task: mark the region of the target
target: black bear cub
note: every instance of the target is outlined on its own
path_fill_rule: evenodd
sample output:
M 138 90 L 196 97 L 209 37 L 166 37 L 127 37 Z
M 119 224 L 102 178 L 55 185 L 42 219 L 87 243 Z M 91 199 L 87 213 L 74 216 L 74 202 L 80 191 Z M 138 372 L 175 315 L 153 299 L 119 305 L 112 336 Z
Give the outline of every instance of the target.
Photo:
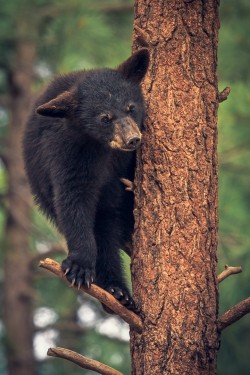
M 24 157 L 27 174 L 36 202 L 49 219 L 53 221 L 66 239 L 69 253 L 61 266 L 68 280 L 79 287 L 83 285 L 88 287 L 94 282 L 114 295 L 127 308 L 134 309 L 134 303 L 125 284 L 120 259 L 119 252 L 131 238 L 133 230 L 133 194 L 126 191 L 120 179 L 125 178 L 133 181 L 135 164 L 135 151 L 141 143 L 141 132 L 144 114 L 143 96 L 139 85 L 146 73 L 149 61 L 149 55 L 147 49 L 142 49 L 133 55 L 116 69 L 101 69 L 75 72 L 55 78 L 37 101 L 28 121 L 24 137 Z

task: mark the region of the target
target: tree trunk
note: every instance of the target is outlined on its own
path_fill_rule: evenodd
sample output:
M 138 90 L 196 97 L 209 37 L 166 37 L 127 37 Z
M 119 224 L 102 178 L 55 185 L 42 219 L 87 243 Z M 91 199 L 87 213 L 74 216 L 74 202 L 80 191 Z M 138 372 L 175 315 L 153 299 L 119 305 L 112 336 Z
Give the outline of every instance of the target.
M 35 49 L 33 43 L 22 36 L 25 31 L 25 25 L 21 23 L 19 26 L 20 30 L 20 40 L 17 41 L 15 63 L 9 70 L 8 74 L 9 80 L 10 104 L 10 119 L 7 138 L 7 152 L 6 157 L 8 180 L 8 207 L 6 215 L 5 238 L 5 283 L 4 292 L 5 296 L 4 305 L 4 315 L 7 343 L 6 350 L 8 366 L 8 375 L 33 375 L 35 372 L 35 366 L 33 354 L 33 327 L 32 304 L 32 285 L 30 264 L 29 247 L 30 201 L 30 195 L 26 179 L 22 158 L 22 138 L 23 130 L 31 100 L 31 85 L 33 78 L 32 74 L 35 56 Z
M 217 0 L 198 1 L 172 0 L 150 1 L 136 0 L 135 4 L 134 39 L 134 50 L 146 46 L 151 54 L 151 62 L 148 74 L 143 85 L 147 115 L 142 148 L 139 155 L 136 181 L 136 193 L 134 248 L 132 259 L 132 272 L 134 297 L 139 307 L 144 326 L 142 334 L 131 331 L 132 374 L 154 375 L 167 374 L 216 374 L 216 359 L 219 342 L 217 327 L 218 294 L 216 273 L 217 257 L 217 229 L 218 225 L 217 210 L 217 122 L 218 94 L 216 70 L 217 66 L 217 45 L 219 21 Z

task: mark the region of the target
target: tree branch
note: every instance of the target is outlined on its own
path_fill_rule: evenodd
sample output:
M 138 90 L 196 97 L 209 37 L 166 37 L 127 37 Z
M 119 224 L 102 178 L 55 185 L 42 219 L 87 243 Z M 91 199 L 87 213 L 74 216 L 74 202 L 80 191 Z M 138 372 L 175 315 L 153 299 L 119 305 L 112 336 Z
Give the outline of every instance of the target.
M 68 360 L 74 363 L 83 368 L 98 372 L 99 373 L 105 375 L 122 375 L 122 373 L 100 362 L 85 357 L 73 351 L 63 348 L 57 347 L 55 348 L 49 348 L 47 354 L 49 356 L 63 358 Z
M 221 316 L 218 321 L 218 330 L 221 331 L 240 319 L 247 314 L 250 313 L 250 297 L 242 301 L 230 309 Z
M 218 275 L 218 283 L 222 282 L 224 279 L 231 275 L 241 273 L 242 271 L 242 267 L 234 267 L 226 265 L 225 264 L 225 269 L 222 273 Z
M 94 284 L 92 284 L 89 288 L 81 287 L 80 290 L 94 297 L 118 315 L 132 327 L 139 332 L 143 331 L 142 330 L 142 322 L 139 316 L 138 316 L 133 312 L 129 310 L 120 304 L 111 294 L 107 292 L 103 289 Z M 44 268 L 52 272 L 56 275 L 60 277 L 67 282 L 66 276 L 62 273 L 61 267 L 59 263 L 51 259 L 48 258 L 40 261 L 40 267 Z M 73 287 L 77 289 L 77 285 Z
M 228 98 L 228 94 L 229 95 L 231 90 L 230 87 L 226 87 L 224 90 L 218 93 L 218 99 L 219 103 L 223 102 L 224 101 Z

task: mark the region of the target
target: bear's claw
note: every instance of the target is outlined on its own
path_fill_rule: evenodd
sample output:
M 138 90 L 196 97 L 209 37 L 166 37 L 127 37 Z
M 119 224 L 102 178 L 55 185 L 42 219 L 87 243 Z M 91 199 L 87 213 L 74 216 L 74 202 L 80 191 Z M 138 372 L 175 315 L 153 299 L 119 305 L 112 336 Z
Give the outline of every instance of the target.
M 112 295 L 125 307 L 129 309 L 134 311 L 136 310 L 136 306 L 135 303 L 132 298 L 127 291 L 118 287 L 111 286 L 107 288 L 104 288 Z
M 95 276 L 95 272 L 94 268 L 86 267 L 79 266 L 79 265 L 68 258 L 66 258 L 62 263 L 61 267 L 64 274 L 69 282 L 71 283 L 71 287 L 77 286 L 78 290 L 79 289 L 83 286 L 89 288 L 92 283 L 94 282 Z

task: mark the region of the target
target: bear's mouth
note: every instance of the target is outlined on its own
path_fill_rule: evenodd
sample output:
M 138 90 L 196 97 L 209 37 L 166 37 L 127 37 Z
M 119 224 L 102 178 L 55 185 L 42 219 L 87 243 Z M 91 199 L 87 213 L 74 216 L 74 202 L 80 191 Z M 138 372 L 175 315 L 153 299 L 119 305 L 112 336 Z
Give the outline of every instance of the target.
M 114 149 L 118 149 L 122 151 L 129 152 L 134 151 L 140 146 L 141 142 L 141 138 L 142 136 L 140 131 L 136 123 L 131 119 L 126 117 L 121 120 L 116 122 L 114 125 L 114 132 L 113 139 L 110 143 L 110 147 Z
M 129 145 L 124 144 L 124 143 L 121 139 L 121 142 L 116 140 L 111 141 L 110 143 L 110 147 L 113 149 L 114 149 L 126 152 L 132 152 L 138 149 L 141 143 L 141 138 L 138 138 L 138 140 L 128 146 Z

